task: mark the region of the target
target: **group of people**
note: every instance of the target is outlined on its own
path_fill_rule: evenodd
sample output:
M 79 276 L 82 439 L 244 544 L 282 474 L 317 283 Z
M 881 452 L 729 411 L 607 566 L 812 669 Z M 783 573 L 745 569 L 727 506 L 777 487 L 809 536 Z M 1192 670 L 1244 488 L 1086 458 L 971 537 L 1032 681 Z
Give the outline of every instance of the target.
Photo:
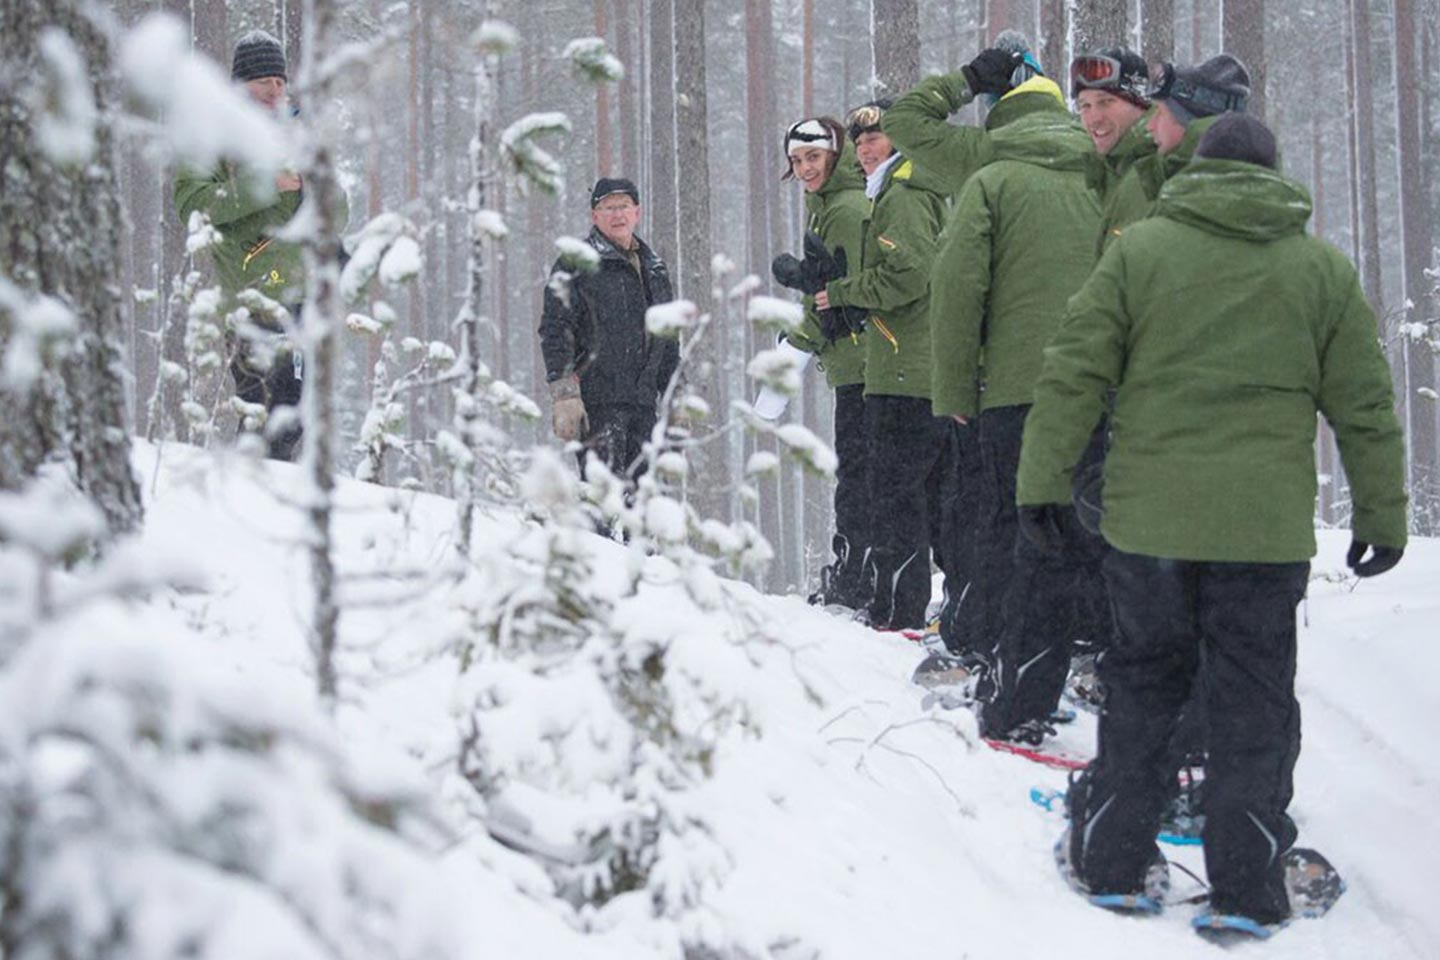
M 1119 46 L 1075 58 L 1065 90 L 1047 76 L 1022 39 L 1009 34 L 954 73 L 928 78 L 900 98 L 794 122 L 785 132 L 786 175 L 806 191 L 805 255 L 776 258 L 774 278 L 804 295 L 805 319 L 780 348 L 818 361 L 834 394 L 837 477 L 833 555 L 813 600 L 884 630 L 925 627 L 933 561 L 946 580 L 939 629 L 952 665 L 979 678 L 976 707 L 984 736 L 1039 746 L 1047 737 L 1077 650 L 1097 667 L 1098 755 L 1068 795 L 1070 829 L 1057 848 L 1070 882 L 1099 905 L 1152 905 L 1163 863 L 1154 840 L 1182 764 L 1204 758 L 1204 842 L 1214 913 L 1272 926 L 1290 916 L 1282 863 L 1297 834 L 1287 813 L 1299 743 L 1295 615 L 1313 556 L 1314 446 L 1317 413 L 1333 426 L 1355 503 L 1350 567 L 1363 578 L 1398 563 L 1407 540 L 1402 441 L 1374 316 L 1345 257 L 1305 231 L 1312 205 L 1304 188 L 1280 174 L 1274 134 L 1246 112 L 1250 81 L 1243 63 L 1224 53 L 1196 65 L 1154 64 Z M 606 267 L 563 299 L 548 293 L 542 326 L 559 436 L 610 452 L 611 414 L 577 430 L 574 412 L 606 406 L 614 379 L 641 386 L 639 426 L 652 425 L 665 348 L 643 337 L 643 305 L 668 297 L 668 285 L 645 282 L 652 253 L 604 211 L 612 197 L 639 204 L 632 184 L 602 180 L 593 198 L 594 244 Z M 629 289 L 641 335 L 608 340 L 606 302 Z M 982 126 L 952 124 L 949 117 L 979 96 L 989 105 Z M 627 470 L 638 447 L 628 442 L 610 467 Z M 777 417 L 784 406 L 763 395 L 756 408 Z
M 933 562 L 946 582 L 938 628 L 952 669 L 974 676 L 981 732 L 991 739 L 1043 744 L 1077 652 L 1097 666 L 1098 754 L 1068 795 L 1070 829 L 1058 848 L 1070 882 L 1098 904 L 1146 903 L 1162 863 L 1154 839 L 1181 762 L 1204 755 L 1204 843 L 1214 911 L 1268 926 L 1288 918 L 1282 857 L 1297 835 L 1287 812 L 1300 743 L 1295 618 L 1313 556 L 1314 442 L 1317 414 L 1332 425 L 1354 501 L 1349 567 L 1365 578 L 1398 563 L 1407 541 L 1402 438 L 1374 317 L 1348 260 L 1305 230 L 1312 206 L 1305 188 L 1280 174 L 1274 134 L 1246 112 L 1250 80 L 1243 64 L 1224 53 L 1196 65 L 1154 64 L 1118 45 L 1074 58 L 1065 90 L 1047 76 L 1022 37 L 1009 32 L 954 73 L 930 77 L 899 98 L 793 122 L 784 133 L 785 177 L 803 188 L 807 218 L 803 255 L 776 258 L 774 277 L 804 295 L 804 321 L 779 347 L 820 365 L 833 392 L 837 474 L 833 555 L 813 600 L 885 631 L 926 627 Z M 539 327 L 557 438 L 633 478 L 679 355 L 675 343 L 646 330 L 645 311 L 673 296 L 665 262 L 637 236 L 641 196 L 631 180 L 603 177 L 590 194 L 594 271 L 553 267 Z M 224 166 L 178 180 L 177 207 L 206 212 L 225 238 L 212 252 L 227 295 L 253 288 L 293 304 L 299 253 L 271 235 L 302 203 L 301 180 L 282 173 L 269 197 L 257 198 Z M 232 74 L 263 106 L 282 108 L 284 53 L 269 36 L 251 34 L 237 47 Z M 238 393 L 268 407 L 298 398 L 300 363 L 254 367 L 242 351 L 234 367 Z M 979 97 L 989 106 L 982 126 L 952 124 L 949 117 Z M 271 455 L 288 456 L 296 436 L 274 435 Z M 767 397 L 756 408 L 777 418 L 783 405 Z

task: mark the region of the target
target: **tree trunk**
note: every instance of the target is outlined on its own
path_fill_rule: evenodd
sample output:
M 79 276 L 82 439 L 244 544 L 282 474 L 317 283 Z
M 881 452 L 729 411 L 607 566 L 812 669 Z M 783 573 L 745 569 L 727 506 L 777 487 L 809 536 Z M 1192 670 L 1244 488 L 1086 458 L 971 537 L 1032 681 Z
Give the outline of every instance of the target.
M 636 125 L 639 115 L 636 99 L 638 69 L 635 60 L 636 21 L 635 8 L 637 0 L 615 0 L 615 31 L 617 56 L 624 65 L 625 72 L 618 86 L 618 123 L 621 147 L 620 155 L 621 169 L 624 176 L 634 179 L 641 179 Z
M 1363 234 L 1360 210 L 1360 190 L 1358 128 L 1359 110 L 1355 100 L 1356 72 L 1353 37 L 1353 19 L 1349 10 L 1349 3 L 1354 0 L 1347 0 L 1347 8 L 1344 20 L 1342 39 L 1345 47 L 1347 154 L 1347 190 L 1349 205 L 1350 252 L 1352 261 L 1358 267 L 1363 264 L 1361 239 Z M 1368 282 L 1365 290 L 1369 296 Z
M 1432 258 L 1429 206 L 1424 187 L 1420 118 L 1420 88 L 1423 81 L 1417 70 L 1415 0 L 1394 0 L 1394 79 L 1397 96 L 1397 157 L 1400 209 L 1402 284 L 1402 302 L 1413 305 L 1404 320 L 1420 324 L 1431 316 L 1428 308 L 1432 282 L 1425 274 Z M 1415 515 L 1424 525 L 1423 534 L 1434 535 L 1437 490 L 1436 403 L 1425 395 L 1435 388 L 1435 356 L 1425 337 L 1404 337 L 1405 392 L 1403 406 L 1409 434 L 1411 497 Z
M 73 319 L 67 351 L 35 350 L 43 364 L 33 379 L 0 383 L 8 416 L 0 418 L 0 489 L 20 489 L 44 462 L 59 462 L 73 482 L 101 510 L 111 536 L 137 529 L 143 517 L 139 484 L 131 469 L 124 364 L 124 320 L 119 279 L 122 221 L 115 169 L 108 83 L 111 68 L 106 36 L 80 5 L 66 0 L 3 0 L 0 4 L 0 76 L 41 77 L 48 69 L 37 54 L 41 32 L 56 26 L 67 35 L 89 71 L 85 88 L 98 110 L 90 149 L 59 160 L 46 153 L 36 134 L 29 87 L 0 83 L 0 236 L 0 275 L 11 289 L 0 285 L 0 355 L 9 352 L 15 338 L 38 336 L 28 308 L 40 295 L 58 301 Z
M 1174 15 L 1174 0 L 1141 0 L 1140 16 L 1141 28 L 1141 51 L 1147 62 L 1174 61 L 1175 20 Z
M 338 636 L 338 586 L 333 554 L 332 511 L 337 435 L 336 390 L 339 361 L 339 328 L 344 309 L 339 289 L 340 228 L 334 217 L 340 190 L 335 145 L 329 139 L 340 126 L 335 117 L 333 74 L 320 68 L 340 45 L 338 0 L 305 0 L 304 27 L 299 83 L 301 115 L 306 118 L 309 158 L 304 174 L 306 205 L 311 212 L 312 226 L 302 243 L 306 280 L 302 327 L 307 348 L 303 408 L 304 445 L 303 468 L 311 486 L 306 505 L 309 522 L 308 545 L 314 597 L 311 623 L 318 691 L 327 708 L 333 710 L 337 696 L 338 678 L 334 659 Z
M 596 158 L 596 177 L 616 175 L 611 139 L 610 84 L 605 82 L 595 83 L 596 99 L 595 134 Z M 608 21 L 607 10 L 609 0 L 594 0 L 595 35 L 603 39 L 607 36 Z
M 871 29 L 875 85 L 874 96 L 897 98 L 916 84 L 920 76 L 920 46 L 918 0 L 871 0 Z
M 1053 76 L 1061 76 L 1063 71 L 1068 72 L 1068 57 L 1066 52 L 1067 30 L 1066 0 L 1040 0 L 1040 23 L 1039 38 L 1041 62 L 1045 69 Z
M 1075 53 L 1093 52 L 1105 47 L 1129 45 L 1127 30 L 1127 0 L 1075 0 L 1073 8 L 1073 49 Z
M 275 22 L 275 33 L 285 50 L 287 63 L 293 78 L 303 57 L 302 42 L 305 36 L 304 11 L 309 0 L 274 0 Z M 228 67 L 229 61 L 228 56 L 221 61 Z
M 802 113 L 807 117 L 812 116 L 814 108 L 814 71 L 815 49 L 814 0 L 803 0 L 802 22 Z
M 1359 181 L 1361 228 L 1361 272 L 1363 285 L 1368 299 L 1383 323 L 1384 313 L 1380 242 L 1379 238 L 1374 125 L 1374 80 L 1371 51 L 1371 33 L 1369 0 L 1350 0 L 1355 73 L 1354 108 L 1356 112 L 1356 131 L 1358 154 L 1357 172 Z
M 651 0 L 650 58 L 651 140 L 651 195 L 647 202 L 650 225 L 650 243 L 674 271 L 680 266 L 677 230 L 676 137 L 676 119 L 673 28 L 674 0 Z
M 1266 113 L 1265 4 L 1264 0 L 1224 0 L 1222 8 L 1222 47 L 1244 63 L 1250 75 L 1250 93 L 1246 113 L 1264 121 Z

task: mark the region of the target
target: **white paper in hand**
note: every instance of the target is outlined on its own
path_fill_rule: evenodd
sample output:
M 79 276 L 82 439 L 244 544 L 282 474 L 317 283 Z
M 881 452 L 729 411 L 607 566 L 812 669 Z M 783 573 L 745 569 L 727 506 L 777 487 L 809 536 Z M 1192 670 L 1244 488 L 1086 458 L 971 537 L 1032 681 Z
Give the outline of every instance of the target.
M 753 405 L 756 413 L 766 420 L 775 421 L 782 415 L 788 405 L 789 397 L 785 394 L 763 385 Z M 794 346 L 780 337 L 775 348 L 793 358 L 797 372 L 803 372 L 811 361 L 813 355 Z
M 789 396 L 768 387 L 762 387 L 753 404 L 756 414 L 765 419 L 771 421 L 778 420 L 788 406 Z

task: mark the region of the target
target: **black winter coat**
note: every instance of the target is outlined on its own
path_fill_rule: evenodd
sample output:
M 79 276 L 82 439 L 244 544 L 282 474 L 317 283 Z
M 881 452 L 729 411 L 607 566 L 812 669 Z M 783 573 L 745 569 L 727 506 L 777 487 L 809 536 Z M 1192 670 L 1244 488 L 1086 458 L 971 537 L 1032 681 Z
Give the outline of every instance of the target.
M 637 236 L 641 270 L 637 273 L 626 254 L 618 249 L 595 227 L 586 240 L 601 256 L 597 272 L 576 274 L 571 281 L 568 305 L 556 292 L 555 275 L 565 269 L 559 261 L 554 266 L 545 293 L 540 332 L 548 382 L 579 373 L 583 401 L 587 407 L 622 404 L 653 407 L 679 362 L 677 342 L 648 335 L 644 317 L 649 306 L 672 301 L 673 294 L 666 264 Z

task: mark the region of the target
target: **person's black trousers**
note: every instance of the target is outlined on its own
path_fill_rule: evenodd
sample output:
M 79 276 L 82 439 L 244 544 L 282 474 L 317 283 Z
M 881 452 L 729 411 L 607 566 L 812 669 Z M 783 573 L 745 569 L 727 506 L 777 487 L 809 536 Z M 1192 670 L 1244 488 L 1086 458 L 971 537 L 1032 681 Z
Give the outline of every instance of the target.
M 586 455 L 593 455 L 606 465 L 612 474 L 627 481 L 630 487 L 644 470 L 637 463 L 641 456 L 643 444 L 649 439 L 657 418 L 655 407 L 634 404 L 586 406 L 587 431 L 582 439 L 582 450 L 577 454 L 583 477 Z
M 867 604 L 871 625 L 886 629 L 923 628 L 931 592 L 930 551 L 932 540 L 938 540 L 940 495 L 945 473 L 950 466 L 947 418 L 934 417 L 929 398 L 872 395 L 865 399 L 866 434 L 869 444 L 869 491 L 872 545 L 866 570 L 867 588 L 873 591 Z
M 864 578 L 865 556 L 870 546 L 869 465 L 869 442 L 866 430 L 864 384 L 838 386 L 835 391 L 833 428 L 838 462 L 834 500 L 835 533 L 832 539 L 833 560 L 824 578 L 823 601 L 857 609 L 864 606 L 871 597 Z
M 1052 555 L 1041 550 L 1019 533 L 1015 502 L 1018 465 L 1028 404 L 988 409 L 979 418 L 984 488 L 979 550 L 982 568 L 982 599 L 987 633 L 992 637 L 991 667 L 980 692 L 985 705 L 981 713 L 981 728 L 985 736 L 1003 737 L 1023 722 L 1048 719 L 1057 707 L 1069 670 L 1073 643 L 1078 636 L 1106 637 L 1112 630 L 1105 607 L 1079 599 L 1105 595 L 1099 564 L 1106 550 L 1103 540 L 1086 532 L 1069 512 L 1063 551 Z M 1097 433 L 1081 464 L 1103 454 L 1103 436 Z
M 1307 587 L 1309 563 L 1257 564 L 1169 560 L 1112 551 L 1104 562 L 1118 631 L 1099 668 L 1108 694 L 1100 722 L 1098 756 L 1071 795 L 1072 861 L 1092 892 L 1134 892 L 1157 853 L 1155 835 L 1175 771 L 1168 745 L 1193 686 L 1204 691 L 1209 717 L 1209 755 L 1204 786 L 1204 848 L 1213 909 L 1271 924 L 1289 916 L 1282 859 L 1297 835 L 1286 810 L 1293 794 L 1292 776 L 1300 745 L 1300 709 L 1294 695 L 1296 656 L 1296 607 Z
M 235 384 L 236 395 L 248 403 L 263 406 L 269 414 L 279 407 L 294 407 L 296 419 L 293 423 L 277 430 L 267 428 L 268 458 L 292 462 L 298 454 L 302 431 L 298 418 L 303 386 L 302 375 L 297 375 L 294 353 L 278 350 L 269 370 L 261 372 L 251 367 L 244 358 L 244 349 L 235 352 L 231 362 L 231 371 Z
M 946 596 L 941 615 L 940 632 L 948 652 L 958 656 L 989 655 L 991 642 L 985 637 L 977 555 L 977 529 L 982 477 L 981 452 L 977 425 L 961 425 L 952 419 L 947 428 L 952 438 L 953 464 L 942 487 L 942 524 L 941 537 Z

